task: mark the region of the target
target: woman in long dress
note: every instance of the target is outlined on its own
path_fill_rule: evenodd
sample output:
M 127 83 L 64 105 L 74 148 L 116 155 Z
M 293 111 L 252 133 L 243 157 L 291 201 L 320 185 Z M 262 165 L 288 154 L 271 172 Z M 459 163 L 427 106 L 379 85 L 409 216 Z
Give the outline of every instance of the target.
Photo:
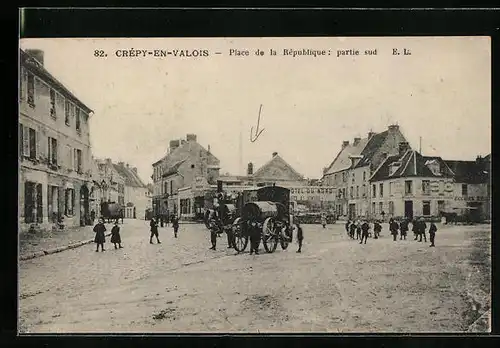
M 101 252 L 105 251 L 104 247 L 105 239 L 105 234 L 106 228 L 104 224 L 104 220 L 105 219 L 101 218 L 97 221 L 99 222 L 94 226 L 93 231 L 96 233 L 94 241 L 97 245 L 96 253 L 97 252 L 99 251 L 99 246 L 101 246 Z

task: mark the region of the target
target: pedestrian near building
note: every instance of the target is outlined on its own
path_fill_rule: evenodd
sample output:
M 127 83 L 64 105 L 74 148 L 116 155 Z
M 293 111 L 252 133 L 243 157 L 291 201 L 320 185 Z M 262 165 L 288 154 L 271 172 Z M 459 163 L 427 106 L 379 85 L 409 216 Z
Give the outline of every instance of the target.
M 405 218 L 404 217 L 400 224 L 400 240 L 404 239 L 405 241 L 406 239 L 406 238 L 408 230 L 408 220 Z
M 303 232 L 302 228 L 299 223 L 296 223 L 297 230 L 297 234 L 298 248 L 297 253 L 301 253 L 301 250 L 303 242 L 304 236 L 303 237 Z
M 213 217 L 209 222 L 210 237 L 211 245 L 212 245 L 211 248 L 208 249 L 212 250 L 216 250 L 217 237 L 218 231 L 218 225 L 215 219 Z
M 99 246 L 101 246 L 101 252 L 105 251 L 104 247 L 105 239 L 105 234 L 106 228 L 104 224 L 104 220 L 103 218 L 99 218 L 98 223 L 94 226 L 93 230 L 95 233 L 95 237 L 94 241 L 97 245 L 96 252 L 100 251 L 99 250 Z
M 345 224 L 345 229 L 348 236 L 350 236 L 350 228 L 349 230 L 350 225 L 350 221 L 349 218 Z
M 150 244 L 153 244 L 153 240 L 152 242 L 153 236 L 155 236 L 158 244 L 162 244 L 161 243 L 159 239 L 158 228 L 158 224 L 156 219 L 154 217 L 150 222 L 150 229 L 151 233 L 150 238 Z
M 412 231 L 414 234 L 414 240 L 417 240 L 418 238 L 419 232 L 419 228 L 417 219 L 413 219 L 412 224 Z
M 369 231 L 370 227 L 367 221 L 364 221 L 361 226 L 362 233 L 361 236 L 361 240 L 360 244 L 362 244 L 364 239 L 364 243 L 365 245 L 369 234 Z
M 118 250 L 117 245 L 118 243 L 119 248 L 123 248 L 121 245 L 121 241 L 120 228 L 116 222 L 111 231 L 111 243 L 115 244 L 114 245 L 114 248 Z
M 392 218 L 389 221 L 389 226 L 391 233 L 393 236 L 393 241 L 397 241 L 397 238 L 399 227 L 398 223 Z
M 251 222 L 249 221 L 248 220 L 248 224 L 250 239 L 250 254 L 256 253 L 254 254 L 258 255 L 259 253 L 259 249 L 261 238 L 261 233 L 260 229 L 256 226 L 252 226 Z
M 356 240 L 361 239 L 361 221 L 359 220 L 357 220 L 356 227 Z
M 174 237 L 177 238 L 179 227 L 179 219 L 175 216 L 173 216 L 171 220 L 174 233 Z
M 422 242 L 422 237 L 423 237 L 425 242 L 427 242 L 426 235 L 426 233 L 425 232 L 427 227 L 425 222 L 422 217 L 420 220 L 418 224 L 419 228 L 419 233 L 420 237 L 419 242 Z
M 380 225 L 379 221 L 375 221 L 374 224 L 374 239 L 378 239 L 380 235 L 382 228 L 381 223 Z
M 430 239 L 431 244 L 430 247 L 435 247 L 435 235 L 437 230 L 437 226 L 433 223 L 435 222 L 431 222 L 429 229 L 429 233 Z
M 350 225 L 350 235 L 351 239 L 354 239 L 356 228 L 356 226 L 354 222 L 353 221 Z

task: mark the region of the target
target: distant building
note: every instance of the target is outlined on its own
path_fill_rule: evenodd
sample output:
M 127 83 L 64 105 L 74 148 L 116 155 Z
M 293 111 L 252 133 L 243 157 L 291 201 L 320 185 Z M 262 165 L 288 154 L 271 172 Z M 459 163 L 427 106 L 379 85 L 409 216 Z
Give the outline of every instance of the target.
M 379 133 L 369 132 L 366 138 L 355 137 L 352 144 L 348 141 L 343 141 L 340 151 L 328 167 L 324 169 L 322 181 L 323 185 L 334 188 L 336 200 L 335 207 L 336 214 L 344 218 L 353 219 L 360 216 L 373 216 L 382 213 L 379 205 L 370 204 L 370 197 L 377 194 L 372 184 L 370 188 L 369 178 L 382 162 L 389 156 L 396 155 L 406 151 L 410 146 L 401 132 L 398 125 L 391 125 L 384 131 Z
M 204 193 L 207 187 L 211 184 L 215 184 L 219 175 L 220 161 L 210 152 L 210 148 L 206 149 L 197 142 L 197 136 L 194 134 L 188 134 L 185 139 L 175 140 L 171 140 L 168 153 L 161 159 L 153 164 L 153 214 L 157 216 L 161 215 L 165 216 L 173 214 L 184 214 L 191 215 L 198 211 L 202 211 L 204 204 Z M 184 193 L 182 197 L 179 196 L 179 192 L 182 188 Z M 186 192 L 186 188 L 192 188 Z
M 125 205 L 124 218 L 145 219 L 146 211 L 150 206 L 148 203 L 150 199 L 148 192 L 148 188 L 142 181 L 138 175 L 136 167 L 132 167 L 127 163 L 119 162 L 113 165 L 116 170 L 124 179 L 124 203 Z
M 99 177 L 101 181 L 99 187 L 101 191 L 100 195 L 101 199 L 101 204 L 107 202 L 113 203 L 117 203 L 123 206 L 125 205 L 125 179 L 122 175 L 117 169 L 110 158 L 103 160 L 96 160 L 98 168 L 99 173 Z
M 44 225 L 48 227 L 62 217 L 66 226 L 77 226 L 90 224 L 90 205 L 89 194 L 93 185 L 91 173 L 92 161 L 91 147 L 89 137 L 89 117 L 93 111 L 44 68 L 44 53 L 39 50 L 20 50 L 19 109 L 19 219 L 20 231 L 28 230 L 32 225 Z
M 454 206 L 454 173 L 440 157 L 429 157 L 412 150 L 406 150 L 404 153 L 387 157 L 374 172 L 369 180 L 372 187 L 370 200 L 372 207 L 371 212 L 376 212 L 370 216 L 376 218 L 381 218 L 381 211 L 385 211 L 385 217 L 406 218 L 412 219 L 416 217 L 438 218 L 441 212 Z

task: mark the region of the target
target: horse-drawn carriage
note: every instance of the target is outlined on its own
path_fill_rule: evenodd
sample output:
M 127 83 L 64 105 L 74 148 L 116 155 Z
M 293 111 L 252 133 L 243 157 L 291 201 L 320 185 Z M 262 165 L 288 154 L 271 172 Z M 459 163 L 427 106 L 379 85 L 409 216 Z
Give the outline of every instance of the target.
M 234 246 L 237 251 L 241 252 L 245 250 L 248 244 L 250 234 L 255 232 L 260 233 L 263 244 L 266 252 L 271 253 L 275 251 L 279 242 L 284 251 L 292 241 L 293 237 L 292 229 L 293 217 L 290 213 L 290 193 L 289 189 L 277 186 L 268 186 L 244 191 L 239 200 L 240 214 L 234 221 L 232 225 L 232 230 L 234 238 Z

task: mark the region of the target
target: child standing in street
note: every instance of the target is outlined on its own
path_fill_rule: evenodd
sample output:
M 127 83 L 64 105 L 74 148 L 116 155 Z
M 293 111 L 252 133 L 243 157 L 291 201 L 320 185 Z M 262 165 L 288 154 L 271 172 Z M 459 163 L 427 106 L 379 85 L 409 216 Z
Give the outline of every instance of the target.
M 112 229 L 111 232 L 111 243 L 113 243 L 116 250 L 117 248 L 118 250 L 117 245 L 118 243 L 119 248 L 122 248 L 121 244 L 120 227 L 118 226 L 118 222 L 115 222 L 115 224 Z
M 174 232 L 174 235 L 176 239 L 177 237 L 179 226 L 179 220 L 175 215 L 172 219 L 172 224 Z
M 93 231 L 96 233 L 94 241 L 97 245 L 96 253 L 97 252 L 99 251 L 99 246 L 101 246 L 101 252 L 105 251 L 104 247 L 105 239 L 105 234 L 106 228 L 104 224 L 104 220 L 103 218 L 99 218 L 98 223 L 94 226 Z

